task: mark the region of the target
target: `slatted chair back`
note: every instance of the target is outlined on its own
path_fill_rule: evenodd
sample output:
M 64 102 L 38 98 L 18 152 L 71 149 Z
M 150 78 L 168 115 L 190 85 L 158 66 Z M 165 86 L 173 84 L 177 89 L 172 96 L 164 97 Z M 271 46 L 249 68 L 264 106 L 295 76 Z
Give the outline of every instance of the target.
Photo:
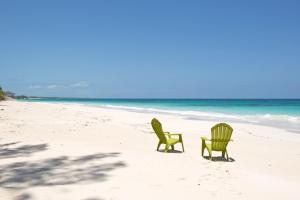
M 153 129 L 160 141 L 161 142 L 165 143 L 167 139 L 166 138 L 165 133 L 163 131 L 161 123 L 155 118 L 153 118 L 151 122 L 151 124 Z
M 225 123 L 221 123 L 216 125 L 211 128 L 211 140 L 212 150 L 218 151 L 222 151 L 226 150 L 227 145 L 230 140 L 233 131 L 232 127 Z

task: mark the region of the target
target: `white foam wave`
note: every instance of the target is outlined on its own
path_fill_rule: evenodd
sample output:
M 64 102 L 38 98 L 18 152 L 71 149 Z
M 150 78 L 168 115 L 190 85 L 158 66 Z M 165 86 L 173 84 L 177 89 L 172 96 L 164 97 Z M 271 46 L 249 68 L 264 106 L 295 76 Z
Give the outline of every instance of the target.
M 100 107 L 104 107 L 116 109 L 120 109 L 132 111 L 137 112 L 158 113 L 167 114 L 178 115 L 192 119 L 207 120 L 226 120 L 231 121 L 244 122 L 264 124 L 270 124 L 274 125 L 274 123 L 284 123 L 293 124 L 300 127 L 300 116 L 280 115 L 268 114 L 246 115 L 240 115 L 220 113 L 213 112 L 195 111 L 170 110 L 165 109 L 149 108 L 136 107 L 130 106 L 108 105 L 107 105 L 106 105 Z
M 261 125 L 265 125 L 284 129 L 296 133 L 300 133 L 300 116 L 279 115 L 269 114 L 247 115 L 239 115 L 220 113 L 197 111 L 195 111 L 170 110 L 153 108 L 146 108 L 126 106 L 106 105 L 105 107 L 115 109 L 120 109 L 127 110 L 135 112 L 152 113 L 168 114 L 180 116 L 184 117 L 188 119 L 197 120 L 207 120 L 223 122 L 236 122 L 256 124 Z

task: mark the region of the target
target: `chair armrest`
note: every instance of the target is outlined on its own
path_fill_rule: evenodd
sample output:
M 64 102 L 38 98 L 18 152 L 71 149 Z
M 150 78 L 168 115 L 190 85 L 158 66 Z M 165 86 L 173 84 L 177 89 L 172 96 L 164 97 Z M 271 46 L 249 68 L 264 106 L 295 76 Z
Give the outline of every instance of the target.
M 170 137 L 171 139 L 170 132 L 164 132 L 164 133 L 169 139 Z
M 171 134 L 167 132 L 164 133 L 168 133 L 166 135 L 170 138 L 173 136 L 178 136 L 179 139 L 182 140 L 182 134 Z
M 167 134 L 172 136 L 173 135 L 183 135 L 178 133 L 176 134 L 169 134 L 171 133 Z
M 201 139 L 207 141 L 211 141 L 211 140 L 205 137 L 201 137 Z

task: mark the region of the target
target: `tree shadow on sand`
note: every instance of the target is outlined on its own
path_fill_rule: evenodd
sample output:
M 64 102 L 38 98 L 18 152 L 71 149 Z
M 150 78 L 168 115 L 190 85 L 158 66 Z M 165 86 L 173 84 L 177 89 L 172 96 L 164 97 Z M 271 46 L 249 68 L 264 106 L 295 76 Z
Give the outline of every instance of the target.
M 0 144 L 0 159 L 13 158 L 20 157 L 24 157 L 32 155 L 34 153 L 47 150 L 48 146 L 47 144 L 29 145 L 24 145 L 15 147 L 14 145 L 18 144 L 20 142 L 10 142 L 12 143 Z
M 14 200 L 32 200 L 34 199 L 30 193 L 23 193 L 19 195 L 14 198 Z M 85 198 L 81 200 L 105 200 L 102 198 L 95 197 L 91 197 L 89 198 Z
M 13 199 L 15 200 L 28 200 L 32 199 L 32 196 L 28 193 L 24 193 L 19 195 L 15 198 Z
M 109 175 L 108 173 L 112 170 L 127 166 L 123 161 L 110 162 L 103 162 L 105 159 L 110 158 L 118 157 L 121 153 L 99 153 L 90 155 L 75 157 L 62 156 L 49 159 L 45 159 L 36 161 L 20 162 L 0 166 L 0 187 L 7 188 L 11 188 L 24 189 L 29 187 L 42 186 L 48 186 L 65 185 L 79 183 L 97 182 L 106 180 Z

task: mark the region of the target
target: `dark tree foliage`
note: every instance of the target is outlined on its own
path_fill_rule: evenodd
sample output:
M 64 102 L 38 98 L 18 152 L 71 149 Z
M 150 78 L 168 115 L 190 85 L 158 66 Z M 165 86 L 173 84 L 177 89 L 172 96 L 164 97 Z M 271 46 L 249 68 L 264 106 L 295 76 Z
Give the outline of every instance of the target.
M 15 93 L 8 91 L 6 91 L 4 92 L 5 96 L 13 98 L 15 98 Z
M 0 87 L 0 100 L 4 100 L 5 98 L 5 97 L 4 90 L 3 92 L 1 85 Z

